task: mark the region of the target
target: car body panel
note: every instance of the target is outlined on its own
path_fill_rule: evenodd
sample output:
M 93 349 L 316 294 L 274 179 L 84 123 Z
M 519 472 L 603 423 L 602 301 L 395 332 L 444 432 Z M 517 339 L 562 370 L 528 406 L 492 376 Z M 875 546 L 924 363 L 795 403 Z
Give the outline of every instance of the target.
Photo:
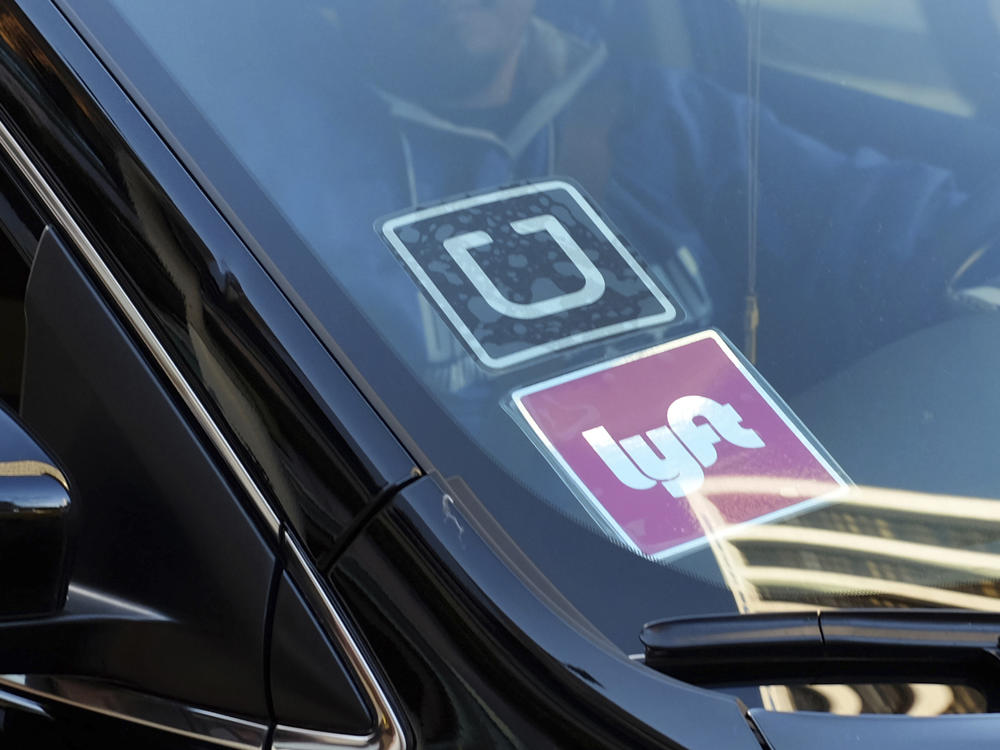
M 427 476 L 405 487 L 328 573 L 350 613 L 366 633 L 409 718 L 419 743 L 489 747 L 720 747 L 758 750 L 759 745 L 736 699 L 691 688 L 635 664 L 602 637 L 569 624 L 573 609 L 552 590 L 533 588 L 513 572 L 520 554 L 503 545 L 502 535 L 487 542 L 481 534 L 491 526 L 488 513 L 480 506 L 473 522 L 463 509 L 477 505 L 471 497 L 460 505 L 439 480 Z
M 254 454 L 255 478 L 296 522 L 326 525 L 321 534 L 331 539 L 368 499 L 395 482 L 404 481 L 413 473 L 413 463 L 318 342 L 191 178 L 65 20 L 49 2 L 26 4 L 47 40 L 64 41 L 57 60 L 19 14 L 7 13 L 2 17 L 19 48 L 7 50 L 8 76 L 17 81 L 3 92 L 12 127 L 48 151 L 35 154 L 40 171 L 53 178 L 84 231 L 102 239 L 95 246 L 208 409 L 227 430 L 234 444 Z M 323 437 L 336 434 L 356 444 L 324 444 Z M 282 462 L 292 455 L 301 463 L 291 466 Z M 282 445 L 302 443 L 295 451 Z M 334 481 L 328 467 L 338 467 Z M 48 93 L 34 102 L 36 91 Z M 298 504 L 320 505 L 303 510 Z

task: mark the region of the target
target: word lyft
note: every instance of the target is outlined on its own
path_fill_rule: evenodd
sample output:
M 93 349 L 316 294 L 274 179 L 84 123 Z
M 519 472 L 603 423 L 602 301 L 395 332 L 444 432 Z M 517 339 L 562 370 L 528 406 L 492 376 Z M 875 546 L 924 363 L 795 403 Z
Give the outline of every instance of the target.
M 731 404 L 721 404 L 704 396 L 690 395 L 676 399 L 667 409 L 667 424 L 620 440 L 615 440 L 603 425 L 585 431 L 581 434 L 607 466 L 624 485 L 636 490 L 648 490 L 661 483 L 675 498 L 682 498 L 700 489 L 704 481 L 704 470 L 714 465 L 718 459 L 717 444 L 724 442 L 746 449 L 762 449 L 766 444 L 756 431 L 742 426 L 742 417 Z

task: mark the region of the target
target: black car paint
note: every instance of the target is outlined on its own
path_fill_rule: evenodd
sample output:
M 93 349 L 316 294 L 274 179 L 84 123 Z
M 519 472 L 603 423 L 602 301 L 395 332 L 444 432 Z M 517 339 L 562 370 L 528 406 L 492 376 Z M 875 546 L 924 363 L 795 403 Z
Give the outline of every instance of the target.
M 257 531 L 164 388 L 53 233 L 46 233 L 35 256 L 27 297 L 28 337 L 22 414 L 57 455 L 64 456 L 82 507 L 73 581 L 158 614 L 129 622 L 130 627 L 96 631 L 80 645 L 81 655 L 65 666 L 49 665 L 48 674 L 80 669 L 86 674 L 247 716 L 266 716 L 262 651 L 274 557 L 263 535 Z M 222 543 L 215 535 L 224 528 L 226 537 Z
M 402 490 L 329 573 L 353 618 L 362 624 L 375 653 L 390 676 L 421 743 L 468 747 L 695 747 L 755 750 L 761 747 L 745 721 L 739 704 L 731 697 L 694 689 L 630 662 L 602 636 L 573 621 L 580 616 L 569 603 L 542 582 L 530 589 L 513 569 L 530 576 L 531 564 L 474 498 L 455 494 L 437 477 L 423 477 Z
M 273 713 L 282 723 L 296 727 L 326 729 L 335 726 L 342 732 L 365 737 L 375 722 L 365 705 L 365 701 L 357 687 L 348 680 L 334 678 L 346 672 L 343 665 L 289 574 L 283 572 L 275 597 L 268 657 L 270 673 L 270 697 Z

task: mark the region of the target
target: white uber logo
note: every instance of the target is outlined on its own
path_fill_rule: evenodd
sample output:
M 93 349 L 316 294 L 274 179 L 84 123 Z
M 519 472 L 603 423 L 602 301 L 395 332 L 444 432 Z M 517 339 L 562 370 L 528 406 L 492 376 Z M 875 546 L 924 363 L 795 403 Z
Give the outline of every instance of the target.
M 742 418 L 731 404 L 722 404 L 703 396 L 692 395 L 677 399 L 668 408 L 666 425 L 616 441 L 603 425 L 581 433 L 584 438 L 621 482 L 632 489 L 648 490 L 661 483 L 675 498 L 682 498 L 700 488 L 704 481 L 704 470 L 715 464 L 718 458 L 716 445 L 722 441 L 747 449 L 765 448 L 765 442 L 756 431 L 742 426 Z
M 471 250 L 490 246 L 493 242 L 492 236 L 484 231 L 475 231 L 445 240 L 443 245 L 489 306 L 502 315 L 523 320 L 531 320 L 592 304 L 601 298 L 606 288 L 604 277 L 595 265 L 587 256 L 559 220 L 549 214 L 508 222 L 514 232 L 523 236 L 546 232 L 556 243 L 584 280 L 584 285 L 580 290 L 532 303 L 519 303 L 506 298 L 471 254 Z
M 377 228 L 435 307 L 483 367 L 499 369 L 518 365 L 563 349 L 651 326 L 679 322 L 683 313 L 653 279 L 602 216 L 576 187 L 562 180 L 550 180 L 471 196 L 382 220 Z

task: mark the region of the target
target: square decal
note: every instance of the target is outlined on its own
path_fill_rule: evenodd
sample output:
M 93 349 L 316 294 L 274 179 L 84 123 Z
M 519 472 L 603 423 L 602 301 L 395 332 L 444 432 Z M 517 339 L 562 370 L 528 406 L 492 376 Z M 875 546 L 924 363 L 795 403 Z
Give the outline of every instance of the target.
M 662 560 L 703 544 L 709 534 L 721 535 L 738 524 L 767 521 L 798 512 L 843 494 L 849 482 L 782 404 L 715 331 L 706 331 L 626 357 L 593 366 L 516 391 L 512 399 L 551 461 L 560 468 L 599 525 L 639 554 Z
M 546 181 L 469 197 L 385 220 L 380 226 L 383 236 L 481 364 L 492 369 L 511 367 L 566 348 L 650 326 L 674 322 L 683 318 L 677 306 L 657 284 L 578 189 L 565 181 Z

